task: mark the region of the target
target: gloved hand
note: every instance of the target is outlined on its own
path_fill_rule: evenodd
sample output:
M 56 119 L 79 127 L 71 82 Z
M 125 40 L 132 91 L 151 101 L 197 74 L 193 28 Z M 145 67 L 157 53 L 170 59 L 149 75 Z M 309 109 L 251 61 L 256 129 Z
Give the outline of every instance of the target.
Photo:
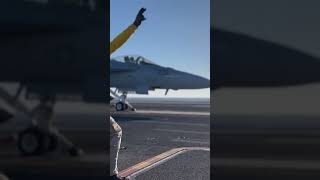
M 146 19 L 143 14 L 146 10 L 145 8 L 141 8 L 139 11 L 133 24 L 137 27 L 140 26 L 141 22 L 145 20 L 146 20 Z

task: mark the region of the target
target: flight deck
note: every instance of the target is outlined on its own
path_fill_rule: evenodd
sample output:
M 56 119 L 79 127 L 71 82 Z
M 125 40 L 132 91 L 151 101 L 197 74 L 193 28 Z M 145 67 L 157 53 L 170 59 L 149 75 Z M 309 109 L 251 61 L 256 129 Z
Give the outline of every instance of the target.
M 110 112 L 122 128 L 123 132 L 122 143 L 122 147 L 120 151 L 119 162 L 120 175 L 136 180 L 159 179 L 173 180 L 180 179 L 201 179 L 205 180 L 210 179 L 210 103 L 209 99 L 171 99 L 171 101 L 161 99 L 132 99 L 130 100 L 137 109 L 137 112 Z
M 210 126 L 209 99 L 203 103 L 178 99 L 167 103 L 158 99 L 156 103 L 148 99 L 140 102 L 132 101 L 137 108 L 137 112 L 111 112 L 111 114 L 116 120 L 122 128 L 123 132 L 122 142 L 119 159 L 119 168 L 120 174 L 132 179 L 164 179 L 168 180 L 185 179 L 193 179 L 196 177 L 206 180 L 210 178 Z M 106 106 L 99 106 L 91 107 L 92 112 L 86 107 L 77 107 L 85 109 L 81 115 L 71 112 L 62 112 L 64 107 L 57 105 L 57 114 L 54 122 L 64 134 L 85 151 L 84 155 L 80 157 L 70 157 L 66 155 L 59 156 L 55 153 L 44 157 L 36 157 L 28 158 L 22 157 L 17 153 L 15 145 L 11 143 L 5 149 L 1 149 L 0 158 L 0 171 L 5 173 L 11 179 L 58 179 L 105 179 L 108 175 L 108 150 L 105 145 L 106 141 L 106 114 L 101 112 Z M 7 134 L 7 131 L 1 131 L 0 136 Z

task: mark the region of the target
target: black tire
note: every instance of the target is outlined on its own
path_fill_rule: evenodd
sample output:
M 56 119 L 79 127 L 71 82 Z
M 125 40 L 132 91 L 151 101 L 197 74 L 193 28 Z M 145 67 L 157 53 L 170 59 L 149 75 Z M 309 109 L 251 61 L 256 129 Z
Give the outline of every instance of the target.
M 45 144 L 45 140 L 46 134 L 41 131 L 37 128 L 33 127 L 25 130 L 18 134 L 18 138 L 17 145 L 18 149 L 22 155 L 27 156 L 41 155 L 42 154 L 46 151 Z M 31 144 L 29 143 L 33 144 L 29 146 L 28 143 Z
M 117 111 L 124 111 L 125 107 L 125 104 L 122 102 L 117 102 L 115 105 L 116 112 Z

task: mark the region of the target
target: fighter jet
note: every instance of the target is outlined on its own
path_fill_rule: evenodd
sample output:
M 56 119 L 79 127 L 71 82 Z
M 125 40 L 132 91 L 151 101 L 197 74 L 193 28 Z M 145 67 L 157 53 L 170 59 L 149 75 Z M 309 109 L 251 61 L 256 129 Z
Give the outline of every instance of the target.
M 110 64 L 110 87 L 115 88 L 123 93 L 120 97 L 117 93 L 110 88 L 110 93 L 118 99 L 114 103 L 116 111 L 121 111 L 126 110 L 129 106 L 133 111 L 134 109 L 126 100 L 126 96 L 128 92 L 133 92 L 137 94 L 148 94 L 148 91 L 158 89 L 166 89 L 166 95 L 170 89 L 174 90 L 185 89 L 201 89 L 210 87 L 210 80 L 196 75 L 185 72 L 180 71 L 170 68 L 161 66 L 153 62 L 142 56 L 134 55 L 128 55 L 119 57 L 112 58 Z

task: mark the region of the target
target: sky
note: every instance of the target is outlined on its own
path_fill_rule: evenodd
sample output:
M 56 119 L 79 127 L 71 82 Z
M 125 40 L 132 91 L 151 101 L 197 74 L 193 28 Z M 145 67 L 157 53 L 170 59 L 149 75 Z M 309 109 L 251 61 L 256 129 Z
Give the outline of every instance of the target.
M 188 0 L 110 0 L 110 39 L 113 39 L 133 22 L 137 13 L 141 7 L 147 8 L 145 15 L 146 19 L 132 37 L 128 40 L 129 41 L 111 56 L 114 57 L 131 54 L 137 55 L 141 55 L 162 66 L 170 67 L 176 69 L 199 75 L 210 79 L 210 0 L 199 0 L 201 1 Z M 179 97 L 210 97 L 210 89 L 199 90 L 169 91 L 168 96 Z M 165 91 L 159 90 L 154 92 L 150 92 L 150 96 L 164 96 Z

